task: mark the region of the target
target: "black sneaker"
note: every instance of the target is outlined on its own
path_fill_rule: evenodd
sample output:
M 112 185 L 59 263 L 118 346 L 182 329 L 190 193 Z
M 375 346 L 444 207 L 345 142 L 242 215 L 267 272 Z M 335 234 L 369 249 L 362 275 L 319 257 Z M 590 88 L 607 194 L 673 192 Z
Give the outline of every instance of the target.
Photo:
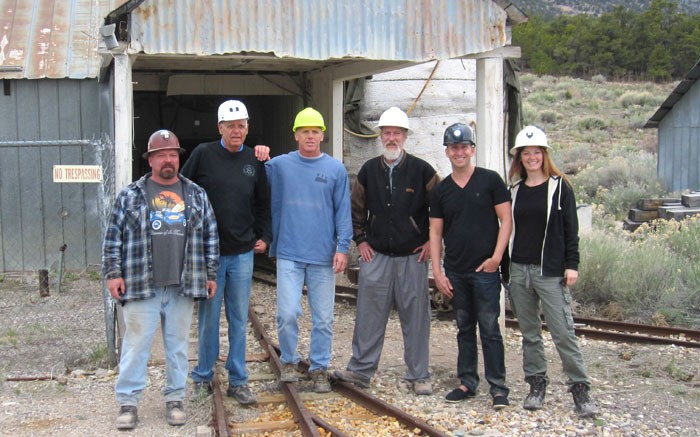
M 542 408 L 546 393 L 547 381 L 545 377 L 536 375 L 538 376 L 531 376 L 526 378 L 526 382 L 530 383 L 530 391 L 523 403 L 523 408 L 527 410 L 537 410 Z
M 445 401 L 449 403 L 457 403 L 476 396 L 476 393 L 468 389 L 468 387 L 466 391 L 461 389 L 461 387 L 457 387 L 450 392 L 445 396 Z
M 252 393 L 247 384 L 237 386 L 229 386 L 227 390 L 227 396 L 235 399 L 239 404 L 244 405 L 251 405 L 256 403 L 257 401 L 255 397 Z
M 508 405 L 509 407 L 509 402 L 507 396 L 504 394 L 498 394 L 493 397 L 493 399 L 492 408 L 497 411 L 507 407 Z
M 583 383 L 575 383 L 569 390 L 572 394 L 575 405 L 575 411 L 579 417 L 584 418 L 594 417 L 597 413 L 597 408 L 591 400 L 589 396 L 589 387 Z

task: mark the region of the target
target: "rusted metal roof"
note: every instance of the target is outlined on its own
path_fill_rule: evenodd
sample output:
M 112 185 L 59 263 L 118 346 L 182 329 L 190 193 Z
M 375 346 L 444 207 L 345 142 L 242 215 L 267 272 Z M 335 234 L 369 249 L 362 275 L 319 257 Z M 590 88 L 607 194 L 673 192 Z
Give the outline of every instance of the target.
M 130 52 L 176 56 L 234 55 L 244 58 L 289 62 L 293 60 L 335 62 L 352 59 L 387 60 L 417 62 L 458 57 L 499 48 L 507 43 L 506 21 L 519 22 L 522 15 L 506 0 L 167 0 L 0 0 L 0 78 L 89 78 L 98 76 L 101 61 L 98 51 L 101 40 L 99 29 L 111 12 L 130 10 Z
M 673 108 L 676 103 L 693 87 L 700 78 L 700 59 L 696 63 L 666 99 L 643 127 L 646 128 L 658 128 L 659 124 L 664 118 Z
M 0 0 L 0 78 L 30 79 L 49 78 L 89 78 L 98 76 L 100 65 L 100 58 L 97 53 L 99 38 L 99 28 L 103 22 L 103 17 L 125 0 Z
M 507 14 L 499 4 L 490 0 L 215 0 L 147 0 L 131 12 L 131 49 L 148 54 L 209 55 L 247 54 L 252 55 L 264 54 L 276 58 L 300 58 L 312 60 L 326 60 L 355 58 L 417 62 L 458 57 L 492 50 L 507 45 L 506 23 Z

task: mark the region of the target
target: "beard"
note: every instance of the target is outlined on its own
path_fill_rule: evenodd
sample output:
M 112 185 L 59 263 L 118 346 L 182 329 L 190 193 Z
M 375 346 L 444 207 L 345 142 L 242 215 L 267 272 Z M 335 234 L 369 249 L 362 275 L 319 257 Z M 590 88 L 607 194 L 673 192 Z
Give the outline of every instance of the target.
M 398 159 L 401 155 L 402 152 L 401 149 L 395 148 L 397 149 L 385 149 L 383 156 L 388 161 L 394 161 Z
M 177 172 L 175 168 L 170 166 L 166 167 L 162 167 L 158 173 L 159 177 L 165 180 L 168 180 L 173 178 L 177 176 Z

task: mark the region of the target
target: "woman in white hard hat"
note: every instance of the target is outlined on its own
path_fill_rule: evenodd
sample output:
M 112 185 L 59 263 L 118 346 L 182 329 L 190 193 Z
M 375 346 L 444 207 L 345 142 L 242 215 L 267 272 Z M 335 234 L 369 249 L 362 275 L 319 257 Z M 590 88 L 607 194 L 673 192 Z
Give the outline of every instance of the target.
M 510 245 L 510 298 L 522 333 L 523 367 L 526 382 L 530 383 L 530 391 L 522 406 L 529 411 L 542 408 L 548 379 L 546 375 L 547 367 L 541 331 L 540 304 L 549 330 L 558 352 L 567 378 L 568 391 L 572 393 L 576 412 L 582 418 L 596 415 L 596 409 L 588 394 L 590 383 L 575 334 L 571 309 L 571 296 L 569 288 L 577 281 L 579 260 L 577 211 L 573 189 L 565 176 L 556 166 L 550 156 L 551 148 L 543 131 L 534 126 L 527 126 L 516 136 L 516 143 L 511 152 L 514 157 L 510 171 L 513 223 Z

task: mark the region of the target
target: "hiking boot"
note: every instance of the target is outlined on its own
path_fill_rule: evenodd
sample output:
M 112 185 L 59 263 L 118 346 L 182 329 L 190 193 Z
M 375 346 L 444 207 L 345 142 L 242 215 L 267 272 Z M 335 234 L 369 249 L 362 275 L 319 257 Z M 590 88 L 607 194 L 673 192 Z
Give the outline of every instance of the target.
M 445 401 L 449 403 L 456 403 L 460 402 L 469 398 L 473 398 L 477 394 L 467 388 L 465 392 L 461 387 L 457 387 L 450 392 L 445 396 Z
M 296 365 L 291 363 L 284 363 L 281 371 L 280 382 L 298 382 L 299 376 L 297 372 Z
M 370 388 L 370 379 L 362 376 L 352 371 L 348 370 L 337 370 L 333 373 L 335 377 L 344 382 L 351 383 L 359 387 L 364 388 Z
M 507 395 L 500 393 L 502 394 L 497 394 L 493 397 L 492 408 L 497 411 L 505 408 L 510 405 L 507 396 Z
M 130 405 L 122 405 L 120 409 L 119 415 L 116 420 L 116 428 L 120 430 L 127 430 L 135 428 L 138 419 L 137 412 L 137 407 Z
M 328 377 L 327 371 L 324 369 L 316 369 L 318 370 L 311 371 L 310 375 L 313 382 L 313 391 L 317 393 L 326 393 L 331 391 L 331 386 Z
M 594 417 L 597 413 L 597 408 L 591 400 L 589 396 L 589 387 L 583 383 L 575 383 L 569 390 L 572 394 L 575 405 L 575 411 L 579 417 L 583 418 Z
M 196 396 L 200 396 L 205 397 L 211 395 L 213 391 L 210 381 L 195 381 L 193 385 L 193 391 Z
M 523 408 L 527 410 L 537 410 L 542 408 L 546 393 L 547 379 L 542 376 L 531 376 L 526 378 L 526 382 L 530 383 L 530 391 L 523 403 Z
M 255 397 L 252 393 L 248 385 L 244 384 L 239 386 L 233 386 L 229 385 L 226 393 L 228 397 L 234 398 L 239 404 L 244 405 L 251 405 L 256 403 L 257 401 Z
M 187 419 L 187 416 L 184 410 L 182 401 L 167 401 L 166 404 L 166 419 L 169 425 L 175 426 L 184 425 Z
M 432 395 L 433 392 L 431 383 L 429 379 L 421 379 L 413 381 L 413 389 L 416 395 Z

